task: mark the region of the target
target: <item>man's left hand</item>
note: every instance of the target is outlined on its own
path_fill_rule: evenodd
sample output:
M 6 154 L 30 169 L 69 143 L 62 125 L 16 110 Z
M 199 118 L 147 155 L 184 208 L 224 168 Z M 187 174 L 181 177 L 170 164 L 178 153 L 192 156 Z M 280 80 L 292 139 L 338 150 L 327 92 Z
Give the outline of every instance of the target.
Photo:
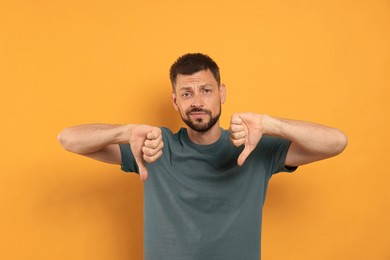
M 237 113 L 232 116 L 229 129 L 231 142 L 237 147 L 243 144 L 245 145 L 244 149 L 238 158 L 237 162 L 239 166 L 242 166 L 245 161 L 250 154 L 256 147 L 262 136 L 264 132 L 263 117 L 262 115 L 251 113 Z

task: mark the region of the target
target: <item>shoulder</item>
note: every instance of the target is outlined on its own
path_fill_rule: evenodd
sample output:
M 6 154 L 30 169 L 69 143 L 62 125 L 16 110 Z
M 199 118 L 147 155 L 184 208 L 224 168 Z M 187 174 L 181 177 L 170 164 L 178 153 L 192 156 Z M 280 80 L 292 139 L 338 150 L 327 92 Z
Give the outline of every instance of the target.
M 162 132 L 162 137 L 165 144 L 174 143 L 176 143 L 180 141 L 185 133 L 185 129 L 184 128 L 180 128 L 176 133 L 172 132 L 172 130 L 166 127 L 160 127 L 160 128 Z
M 161 131 L 162 131 L 162 135 L 165 137 L 172 138 L 179 136 L 181 133 L 182 135 L 183 130 L 185 130 L 184 128 L 180 128 L 178 132 L 174 133 L 173 134 L 172 130 L 166 127 L 160 127 Z
M 172 135 L 173 133 L 172 132 L 169 128 L 165 127 L 160 127 L 161 130 L 163 134 L 168 135 Z

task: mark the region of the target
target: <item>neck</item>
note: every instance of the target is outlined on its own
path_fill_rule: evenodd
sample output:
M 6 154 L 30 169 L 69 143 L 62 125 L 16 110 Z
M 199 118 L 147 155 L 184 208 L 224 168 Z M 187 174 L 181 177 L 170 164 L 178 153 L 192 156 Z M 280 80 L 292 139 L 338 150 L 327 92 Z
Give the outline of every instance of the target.
M 200 132 L 192 130 L 191 128 L 187 128 L 188 137 L 193 143 L 203 145 L 208 145 L 214 143 L 220 138 L 221 134 L 221 130 L 218 122 L 212 128 L 205 132 Z

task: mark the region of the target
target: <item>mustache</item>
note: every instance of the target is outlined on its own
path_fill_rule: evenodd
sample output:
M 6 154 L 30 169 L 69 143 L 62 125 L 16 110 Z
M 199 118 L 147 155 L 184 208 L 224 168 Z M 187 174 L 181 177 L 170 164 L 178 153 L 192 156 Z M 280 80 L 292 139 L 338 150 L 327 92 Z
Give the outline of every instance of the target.
M 207 115 L 211 115 L 211 111 L 207 110 L 208 109 L 198 108 L 191 108 L 187 110 L 186 113 L 188 115 L 193 112 L 203 112 L 209 114 Z

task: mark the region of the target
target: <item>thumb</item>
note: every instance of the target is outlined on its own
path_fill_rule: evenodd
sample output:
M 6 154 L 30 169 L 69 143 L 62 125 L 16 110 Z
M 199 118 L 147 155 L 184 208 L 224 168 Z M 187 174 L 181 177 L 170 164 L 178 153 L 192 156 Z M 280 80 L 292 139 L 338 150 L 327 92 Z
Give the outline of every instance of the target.
M 141 181 L 146 181 L 148 177 L 148 171 L 146 167 L 146 165 L 142 157 L 142 155 L 138 155 L 134 157 L 137 164 L 140 177 Z
M 143 158 L 142 145 L 143 144 L 138 141 L 131 141 L 130 144 L 132 152 L 133 152 L 134 158 L 138 167 L 138 169 L 141 181 L 146 181 L 146 180 L 148 177 L 148 172 L 146 167 L 145 162 Z
M 238 165 L 241 166 L 242 166 L 247 158 L 253 150 L 249 145 L 245 144 L 245 146 L 243 150 L 239 156 L 237 162 Z

